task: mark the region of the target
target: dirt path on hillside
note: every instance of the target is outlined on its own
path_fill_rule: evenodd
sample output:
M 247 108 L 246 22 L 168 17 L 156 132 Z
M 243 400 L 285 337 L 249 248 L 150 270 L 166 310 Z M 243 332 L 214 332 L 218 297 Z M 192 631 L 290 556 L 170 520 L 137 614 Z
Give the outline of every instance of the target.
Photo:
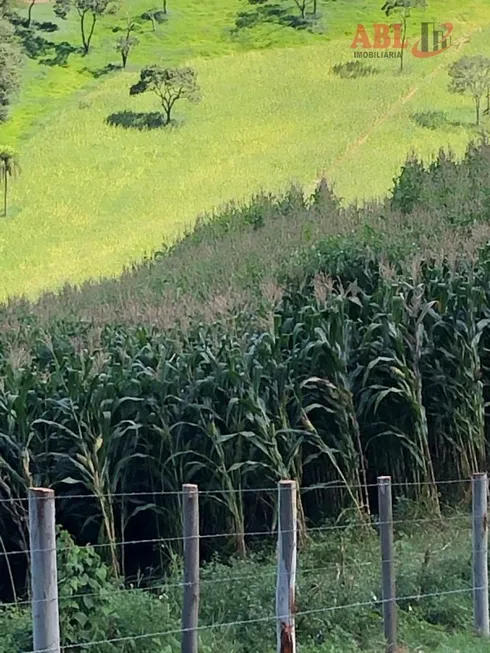
M 365 144 L 370 137 L 375 133 L 377 129 L 397 113 L 397 111 L 413 98 L 423 85 L 424 86 L 426 81 L 430 79 L 445 66 L 444 61 L 427 75 L 422 82 L 410 88 L 408 92 L 394 103 L 381 117 L 377 119 L 365 134 L 349 145 L 347 149 L 343 152 L 327 170 L 327 176 L 331 174 L 335 168 L 354 152 Z M 455 50 L 461 50 L 462 47 L 469 42 L 473 33 L 481 31 L 483 29 L 479 26 L 471 31 L 468 35 L 460 38 L 455 45 Z

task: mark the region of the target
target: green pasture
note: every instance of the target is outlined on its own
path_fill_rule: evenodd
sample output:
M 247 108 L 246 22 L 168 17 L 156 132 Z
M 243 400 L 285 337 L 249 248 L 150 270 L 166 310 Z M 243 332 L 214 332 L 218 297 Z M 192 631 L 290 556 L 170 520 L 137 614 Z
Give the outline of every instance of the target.
M 233 34 L 234 16 L 247 5 L 240 0 L 169 0 L 169 20 L 153 33 L 148 22 L 127 71 L 95 77 L 93 73 L 118 60 L 112 27 L 150 8 L 141 0 L 126 0 L 117 16 L 104 17 L 95 34 L 93 50 L 86 59 L 74 52 L 63 67 L 30 59 L 25 66 L 23 91 L 9 121 L 0 127 L 0 142 L 18 148 L 23 173 L 12 185 L 10 217 L 0 223 L 0 299 L 23 293 L 32 299 L 43 291 L 92 278 L 117 275 L 126 266 L 182 233 L 198 215 L 233 200 L 241 200 L 262 189 L 277 191 L 295 181 L 309 188 L 324 171 L 340 196 L 348 200 L 384 195 L 410 147 L 428 157 L 444 145 L 460 152 L 475 132 L 471 100 L 447 94 L 447 64 L 463 53 L 489 52 L 490 5 L 476 0 L 468 3 L 432 1 L 426 11 L 414 13 L 412 35 L 415 39 L 420 18 L 454 22 L 454 48 L 427 61 L 407 56 L 407 71 L 399 76 L 397 60 L 376 60 L 377 76 L 343 81 L 330 70 L 335 63 L 352 59 L 350 44 L 358 22 L 384 21 L 377 3 L 370 2 L 364 7 L 341 0 L 321 4 L 323 15 L 316 34 L 267 25 Z M 181 127 L 144 132 L 107 126 L 107 116 L 123 111 L 146 112 L 160 109 L 155 97 L 129 98 L 129 87 L 137 78 L 137 70 L 146 63 L 189 64 L 197 70 L 204 100 L 199 105 L 178 105 L 176 115 Z M 417 126 L 411 118 L 413 113 L 440 110 L 447 112 L 448 124 L 435 132 Z M 60 31 L 43 35 L 54 42 L 80 43 L 76 16 L 60 22 Z M 49 5 L 35 6 L 36 20 L 56 20 Z

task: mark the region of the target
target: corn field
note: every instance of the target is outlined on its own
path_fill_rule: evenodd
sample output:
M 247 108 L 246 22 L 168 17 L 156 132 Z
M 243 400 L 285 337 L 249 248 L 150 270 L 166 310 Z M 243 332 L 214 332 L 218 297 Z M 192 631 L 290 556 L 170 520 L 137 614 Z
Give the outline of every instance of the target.
M 59 499 L 57 507 L 60 522 L 80 541 L 106 543 L 107 559 L 115 576 L 134 574 L 146 568 L 165 567 L 173 551 L 142 546 L 128 555 L 116 541 L 180 536 L 182 526 L 179 494 L 162 497 L 161 492 L 179 492 L 182 483 L 197 483 L 202 491 L 202 534 L 228 532 L 234 535 L 222 550 L 243 556 L 254 542 L 244 532 L 269 528 L 275 517 L 274 492 L 246 493 L 251 488 L 273 488 L 279 479 L 296 478 L 302 488 L 301 520 L 310 525 L 347 515 L 364 518 L 376 506 L 369 488 L 379 474 L 391 473 L 400 493 L 438 508 L 441 502 L 461 499 L 452 487 L 441 497 L 434 481 L 465 478 L 486 465 L 490 434 L 490 248 L 482 248 L 475 260 L 422 260 L 408 269 L 362 247 L 319 258 L 299 283 L 291 283 L 267 323 L 237 313 L 221 323 L 196 323 L 186 330 L 107 325 L 99 330 L 90 324 L 58 322 L 47 332 L 34 322 L 0 334 L 0 498 L 12 500 L 0 502 L 0 547 L 4 552 L 29 549 L 25 498 L 30 485 L 54 486 Z M 1 591 L 7 595 L 25 586 L 27 562 L 21 555 L 0 560 Z M 314 487 L 327 484 L 335 486 L 327 495 Z M 62 499 L 66 495 L 90 495 L 90 499 Z

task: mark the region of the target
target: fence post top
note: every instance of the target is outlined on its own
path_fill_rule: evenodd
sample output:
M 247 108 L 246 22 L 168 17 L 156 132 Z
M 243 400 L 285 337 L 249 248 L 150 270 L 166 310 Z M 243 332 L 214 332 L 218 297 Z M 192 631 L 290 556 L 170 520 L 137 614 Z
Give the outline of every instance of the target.
M 49 498 L 54 497 L 54 490 L 49 488 L 48 488 L 33 487 L 29 488 L 29 494 L 32 496 L 42 498 L 40 497 Z
M 280 480 L 278 484 L 280 488 L 292 488 L 297 486 L 295 485 L 297 485 L 295 480 Z
M 475 480 L 480 480 L 487 477 L 487 473 L 485 472 L 477 472 L 472 474 L 472 478 Z
M 198 485 L 194 484 L 183 484 L 182 488 L 185 493 L 191 493 L 198 492 Z
M 379 484 L 390 484 L 391 482 L 391 476 L 379 476 L 378 479 L 377 478 Z

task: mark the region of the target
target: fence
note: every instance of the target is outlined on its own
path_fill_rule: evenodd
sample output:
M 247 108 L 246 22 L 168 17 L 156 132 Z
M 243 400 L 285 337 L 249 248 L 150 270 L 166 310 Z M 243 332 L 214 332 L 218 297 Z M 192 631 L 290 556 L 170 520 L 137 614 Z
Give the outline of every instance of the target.
M 297 489 L 295 481 L 279 481 L 277 489 L 278 501 L 277 549 L 275 615 L 227 623 L 199 625 L 200 589 L 200 542 L 204 536 L 199 534 L 199 488 L 195 485 L 184 485 L 182 489 L 183 554 L 184 574 L 183 582 L 179 584 L 183 593 L 181 629 L 122 638 L 115 638 L 61 647 L 60 637 L 55 519 L 55 495 L 53 489 L 31 488 L 28 499 L 29 517 L 33 630 L 33 650 L 25 653 L 58 653 L 79 648 L 96 651 L 101 644 L 121 642 L 125 639 L 133 641 L 147 637 L 180 635 L 182 653 L 198 653 L 198 634 L 204 630 L 269 621 L 276 621 L 277 653 L 296 653 L 296 617 L 376 605 L 382 608 L 386 649 L 387 653 L 395 653 L 398 649 L 397 622 L 397 602 L 414 598 L 410 596 L 397 596 L 394 551 L 394 526 L 397 522 L 393 518 L 391 477 L 379 477 L 377 482 L 379 507 L 379 539 L 382 597 L 371 601 L 321 607 L 304 611 L 297 611 L 295 598 L 298 545 L 298 522 Z M 472 592 L 475 634 L 481 637 L 489 637 L 488 561 L 488 530 L 487 526 L 488 480 L 486 473 L 478 473 L 472 477 L 472 588 L 425 594 L 416 598 Z M 328 526 L 311 530 L 331 530 L 337 526 Z

